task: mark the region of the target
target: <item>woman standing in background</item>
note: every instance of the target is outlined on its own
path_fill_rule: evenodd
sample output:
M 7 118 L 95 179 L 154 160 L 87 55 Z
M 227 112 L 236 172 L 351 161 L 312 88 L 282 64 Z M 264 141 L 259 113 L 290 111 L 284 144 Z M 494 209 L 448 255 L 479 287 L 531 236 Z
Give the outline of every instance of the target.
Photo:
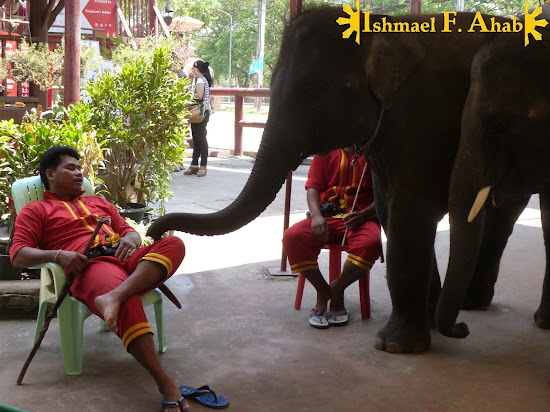
M 207 136 L 207 126 L 210 115 L 210 89 L 213 85 L 213 80 L 209 68 L 209 63 L 198 59 L 193 65 L 192 69 L 192 73 L 195 79 L 195 89 L 194 96 L 196 100 L 204 102 L 205 117 L 203 121 L 199 123 L 191 123 L 192 138 L 194 142 L 192 162 L 188 170 L 183 173 L 186 175 L 191 175 L 195 174 L 199 177 L 205 177 L 207 170 L 208 147 Z M 199 156 L 200 158 L 200 168 L 199 165 Z

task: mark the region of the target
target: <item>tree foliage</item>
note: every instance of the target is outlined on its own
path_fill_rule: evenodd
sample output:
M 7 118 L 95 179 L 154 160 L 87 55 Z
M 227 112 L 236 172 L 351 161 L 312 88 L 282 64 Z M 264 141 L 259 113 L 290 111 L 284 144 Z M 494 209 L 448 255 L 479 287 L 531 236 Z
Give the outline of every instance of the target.
M 249 66 L 256 57 L 259 20 L 255 12 L 258 6 L 258 0 L 205 0 L 200 2 L 191 0 L 170 0 L 174 7 L 176 15 L 188 15 L 206 23 L 201 29 L 190 32 L 189 41 L 194 44 L 196 57 L 209 61 L 216 75 L 216 84 L 226 86 L 229 66 L 229 42 L 231 30 L 231 14 L 233 22 L 231 56 L 231 69 L 232 85 L 242 87 L 255 87 L 255 74 L 252 78 L 248 74 Z M 289 20 L 289 0 L 268 0 L 266 8 L 264 66 L 264 87 L 269 87 L 272 70 L 277 60 L 284 28 Z M 465 0 L 465 11 L 474 11 L 502 15 L 515 15 L 523 13 L 524 0 L 475 0 L 471 1 Z M 410 1 L 398 0 L 360 0 L 360 9 L 380 14 L 407 14 L 410 10 Z M 456 9 L 456 0 L 423 0 L 422 5 L 422 13 L 437 13 Z M 354 8 L 357 0 L 303 0 L 303 7 L 322 4 L 341 7 L 346 3 Z M 538 6 L 539 0 L 527 0 L 531 6 Z M 159 7 L 163 8 L 168 0 L 159 0 Z

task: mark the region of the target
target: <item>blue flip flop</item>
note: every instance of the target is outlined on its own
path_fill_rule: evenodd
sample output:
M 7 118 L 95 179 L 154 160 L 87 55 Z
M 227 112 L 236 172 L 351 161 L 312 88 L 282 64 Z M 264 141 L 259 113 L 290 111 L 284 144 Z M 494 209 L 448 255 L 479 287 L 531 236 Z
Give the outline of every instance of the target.
M 324 315 L 320 316 L 317 315 L 313 313 L 310 313 L 309 316 L 309 321 L 308 321 L 310 325 L 311 326 L 318 329 L 325 329 L 329 327 L 329 323 Z
M 184 407 L 186 403 L 186 399 L 182 396 L 178 401 L 167 401 L 164 399 L 161 400 L 161 406 L 163 411 L 167 409 L 179 408 L 180 412 L 185 412 Z
M 331 326 L 343 326 L 347 324 L 349 319 L 349 311 L 345 310 L 334 314 L 330 312 L 329 311 L 326 315 L 328 324 Z
M 198 388 L 187 386 L 180 386 L 179 388 L 182 395 L 184 398 L 195 401 L 201 405 L 216 409 L 221 409 L 227 407 L 229 404 L 229 400 L 222 396 L 216 395 L 216 394 L 209 385 L 205 385 Z

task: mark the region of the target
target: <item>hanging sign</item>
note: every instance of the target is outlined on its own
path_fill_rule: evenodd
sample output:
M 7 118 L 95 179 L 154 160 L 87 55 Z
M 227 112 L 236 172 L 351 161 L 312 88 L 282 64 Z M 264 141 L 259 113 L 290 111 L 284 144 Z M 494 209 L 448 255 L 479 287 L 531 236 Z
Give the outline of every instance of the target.
M 116 36 L 116 31 L 115 29 L 116 19 L 115 0 L 81 0 L 81 31 L 85 33 L 87 31 L 97 30 L 97 33 L 110 36 Z M 56 19 L 53 26 L 49 30 L 50 33 L 64 33 L 65 19 L 65 7 L 59 14 Z

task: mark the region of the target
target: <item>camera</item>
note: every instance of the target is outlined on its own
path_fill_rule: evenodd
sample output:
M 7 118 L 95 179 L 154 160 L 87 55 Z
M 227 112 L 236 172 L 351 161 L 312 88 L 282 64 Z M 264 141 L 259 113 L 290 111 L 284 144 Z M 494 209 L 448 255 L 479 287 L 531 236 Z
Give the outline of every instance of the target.
M 337 215 L 337 214 L 346 213 L 346 210 L 343 208 L 339 208 L 335 202 L 327 202 L 321 204 L 321 213 L 323 217 L 331 217 Z M 309 211 L 306 214 L 307 217 L 311 217 L 311 215 Z

